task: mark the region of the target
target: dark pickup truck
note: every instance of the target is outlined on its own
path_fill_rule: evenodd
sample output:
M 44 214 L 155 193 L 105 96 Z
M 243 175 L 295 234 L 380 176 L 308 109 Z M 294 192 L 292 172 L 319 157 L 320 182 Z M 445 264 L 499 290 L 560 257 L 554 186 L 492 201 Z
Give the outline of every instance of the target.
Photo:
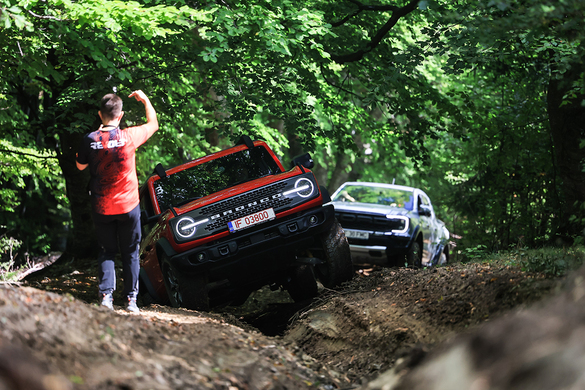
M 315 297 L 318 293 L 317 279 L 327 288 L 335 287 L 353 277 L 353 266 L 348 243 L 340 224 L 336 221 L 333 205 L 323 205 L 330 200 L 325 188 L 320 188 L 312 172 L 313 161 L 308 154 L 295 158 L 291 169 L 286 170 L 266 143 L 243 136 L 235 146 L 166 170 L 159 164 L 154 173 L 140 188 L 143 235 L 140 252 L 141 266 L 140 276 L 141 293 L 145 299 L 198 310 L 205 310 L 221 304 L 242 304 L 252 292 L 266 285 L 286 289 L 296 302 Z

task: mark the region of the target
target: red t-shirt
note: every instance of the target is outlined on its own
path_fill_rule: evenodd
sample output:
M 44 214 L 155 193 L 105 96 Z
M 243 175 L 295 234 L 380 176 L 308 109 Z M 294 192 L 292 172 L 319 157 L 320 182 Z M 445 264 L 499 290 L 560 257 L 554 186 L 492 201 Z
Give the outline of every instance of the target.
M 127 213 L 135 208 L 139 203 L 138 181 L 136 173 L 135 160 L 135 149 L 144 143 L 147 139 L 147 130 L 131 127 L 123 130 L 107 128 L 103 130 L 97 130 L 84 136 L 78 154 L 77 161 L 81 164 L 89 164 L 91 177 L 90 186 L 92 205 L 94 212 L 105 215 L 114 215 Z

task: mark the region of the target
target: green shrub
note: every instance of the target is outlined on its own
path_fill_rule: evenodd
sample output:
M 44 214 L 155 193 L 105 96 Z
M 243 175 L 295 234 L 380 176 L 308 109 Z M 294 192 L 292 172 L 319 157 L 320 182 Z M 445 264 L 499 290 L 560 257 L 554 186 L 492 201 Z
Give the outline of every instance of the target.
M 2 235 L 0 238 L 0 282 L 7 282 L 14 281 L 18 274 L 18 273 L 14 268 L 15 262 L 14 260 L 16 256 L 18 250 L 23 243 L 12 237 L 6 237 L 6 235 Z
M 578 268 L 585 262 L 585 248 L 581 246 L 575 246 L 568 248 L 558 248 L 544 247 L 546 248 L 519 251 L 519 264 L 524 271 L 540 273 L 554 277 L 564 276 L 569 272 Z
M 465 263 L 466 262 L 471 262 L 483 259 L 488 253 L 487 246 L 481 244 L 474 247 L 465 248 L 462 252 L 463 258 L 461 262 Z

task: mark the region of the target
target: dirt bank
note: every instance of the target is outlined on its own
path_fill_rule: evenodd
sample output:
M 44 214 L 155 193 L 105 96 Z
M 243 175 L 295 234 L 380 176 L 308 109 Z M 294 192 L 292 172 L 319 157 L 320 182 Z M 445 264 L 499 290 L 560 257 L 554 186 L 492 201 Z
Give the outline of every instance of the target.
M 285 292 L 266 289 L 253 294 L 242 307 L 227 307 L 206 313 L 152 305 L 143 308 L 141 315 L 129 315 L 119 308 L 114 313 L 97 306 L 95 277 L 91 267 L 84 268 L 88 272 L 60 267 L 51 272 L 30 277 L 24 286 L 1 286 L 0 291 L 0 348 L 35 357 L 41 382 L 52 386 L 43 388 L 108 389 L 309 389 L 357 388 L 393 366 L 399 357 L 416 351 L 430 350 L 438 343 L 516 308 L 526 307 L 550 292 L 556 281 L 545 279 L 499 263 L 487 264 L 459 264 L 424 270 L 396 268 L 360 269 L 352 281 L 336 291 L 322 290 L 318 298 L 303 305 L 294 304 Z M 9 363 L 0 359 L 0 379 L 4 365 Z

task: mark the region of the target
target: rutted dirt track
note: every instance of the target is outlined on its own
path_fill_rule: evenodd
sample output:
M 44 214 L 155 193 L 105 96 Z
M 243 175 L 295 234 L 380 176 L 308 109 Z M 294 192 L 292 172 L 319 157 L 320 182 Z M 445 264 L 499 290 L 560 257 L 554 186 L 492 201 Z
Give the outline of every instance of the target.
M 286 292 L 264 289 L 252 295 L 243 306 L 221 308 L 210 314 L 155 305 L 143 307 L 141 315 L 127 315 L 120 307 L 114 312 L 97 306 L 96 285 L 91 266 L 79 271 L 60 266 L 48 274 L 31 275 L 23 286 L 0 286 L 0 390 L 7 381 L 5 373 L 17 381 L 40 381 L 39 389 L 336 389 L 360 388 L 393 366 L 400 357 L 431 349 L 446 339 L 506 313 L 512 309 L 526 307 L 550 293 L 556 282 L 523 273 L 519 269 L 496 263 L 491 265 L 473 264 L 457 264 L 431 269 L 383 268 L 358 270 L 354 279 L 336 291 L 322 290 L 318 298 L 303 305 L 293 304 Z M 25 372 L 20 380 L 16 374 L 13 366 L 20 366 Z M 28 382 L 23 388 L 34 389 Z

